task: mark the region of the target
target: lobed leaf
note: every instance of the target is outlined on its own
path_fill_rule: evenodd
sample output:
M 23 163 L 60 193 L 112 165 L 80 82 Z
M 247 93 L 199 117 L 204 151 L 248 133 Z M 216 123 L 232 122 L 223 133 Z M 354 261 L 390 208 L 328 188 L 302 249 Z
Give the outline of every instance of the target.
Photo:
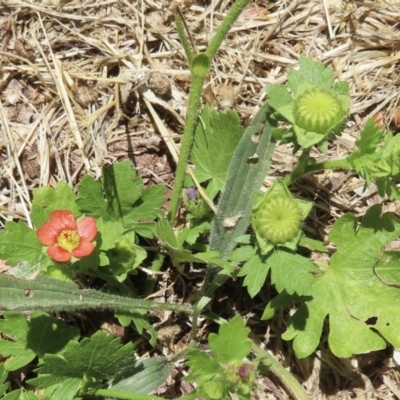
M 69 210 L 77 216 L 80 214 L 79 209 L 75 201 L 75 195 L 71 187 L 65 181 L 59 181 L 56 188 L 44 187 L 34 189 L 31 216 L 32 221 L 37 228 L 42 224 L 48 221 L 51 213 L 56 210 Z
M 0 341 L 0 354 L 4 357 L 14 356 L 5 362 L 4 367 L 9 371 L 14 371 L 30 363 L 36 356 L 43 357 L 45 353 L 55 354 L 63 350 L 70 340 L 75 340 L 79 338 L 79 330 L 73 327 L 69 327 L 61 320 L 52 317 L 40 311 L 35 311 L 31 316 L 30 321 L 27 321 L 26 317 L 23 313 L 4 312 L 4 320 L 0 320 L 0 331 L 5 336 L 13 339 L 13 341 L 7 340 Z
M 328 318 L 330 330 L 328 340 L 332 352 L 339 357 L 350 357 L 354 354 L 365 353 L 385 348 L 387 339 L 394 347 L 400 347 L 400 338 L 398 334 L 400 327 L 400 317 L 397 306 L 400 301 L 400 292 L 396 287 L 385 285 L 374 273 L 374 267 L 378 262 L 384 247 L 400 235 L 400 221 L 393 213 L 381 214 L 381 206 L 377 205 L 369 208 L 358 228 L 355 215 L 347 214 L 337 220 L 329 235 L 329 240 L 337 245 L 337 251 L 331 258 L 331 263 L 314 276 L 310 293 L 312 297 L 305 302 L 289 321 L 289 327 L 283 338 L 289 340 L 294 338 L 294 348 L 298 357 L 307 357 L 317 348 L 325 319 Z M 400 277 L 400 264 L 394 262 L 389 265 Z M 378 268 L 383 264 L 379 261 Z
M 5 223 L 5 231 L 0 232 L 0 258 L 6 262 L 7 264 L 12 266 L 22 262 L 27 263 L 32 266 L 41 262 L 43 256 L 42 251 L 42 245 L 37 238 L 36 231 L 33 230 L 20 220 L 18 223 L 11 221 Z
M 237 315 L 226 323 L 221 324 L 218 334 L 211 333 L 209 336 L 209 343 L 213 358 L 222 364 L 229 364 L 237 360 L 241 360 L 249 354 L 253 342 L 248 337 L 250 329 L 244 327 L 243 320 L 240 315 Z
M 63 352 L 58 355 L 46 354 L 39 363 L 39 367 L 35 370 L 38 374 L 38 377 L 26 381 L 32 385 L 44 388 L 48 388 L 57 385 L 57 389 L 53 393 L 51 398 L 57 400 L 72 400 L 79 389 L 83 386 L 85 381 L 90 378 L 101 381 L 110 378 L 117 373 L 125 369 L 133 363 L 135 359 L 132 343 L 121 346 L 119 337 L 116 339 L 99 330 L 89 338 L 85 338 L 80 342 L 70 341 Z
M 299 65 L 299 70 L 289 70 L 288 75 L 288 81 L 287 85 L 296 97 L 303 93 L 305 90 L 316 88 L 326 90 L 330 90 L 332 87 L 334 82 L 333 75 L 333 71 L 331 68 L 327 68 L 321 63 L 315 62 L 310 58 L 301 55 Z
M 236 112 L 231 110 L 224 113 L 213 110 L 206 104 L 202 111 L 200 118 L 201 122 L 197 126 L 195 137 L 195 141 L 191 155 L 192 161 L 196 168 L 194 173 L 198 181 L 201 183 L 208 181 L 213 185 L 213 191 L 214 195 L 223 188 L 226 178 L 227 171 L 234 152 L 240 139 L 243 135 L 244 129 L 241 125 L 239 117 Z

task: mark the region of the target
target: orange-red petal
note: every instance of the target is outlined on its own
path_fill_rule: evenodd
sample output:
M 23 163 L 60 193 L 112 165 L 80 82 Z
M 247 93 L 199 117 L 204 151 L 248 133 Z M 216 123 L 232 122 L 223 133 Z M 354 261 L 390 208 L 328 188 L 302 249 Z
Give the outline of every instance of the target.
M 58 262 L 66 262 L 70 260 L 71 258 L 71 253 L 57 245 L 53 245 L 55 246 L 50 246 L 47 250 L 47 254 L 48 254 L 50 258 Z
M 37 236 L 40 242 L 46 246 L 50 246 L 56 244 L 58 235 L 60 234 L 59 230 L 54 227 L 54 225 L 49 222 L 47 222 L 40 226 L 38 230 L 37 231 Z
M 60 232 L 64 230 L 76 230 L 77 228 L 76 220 L 75 216 L 72 212 L 65 210 L 56 210 L 50 215 L 50 219 L 49 223 L 53 225 Z
M 76 248 L 72 250 L 72 255 L 77 258 L 81 258 L 90 255 L 93 251 L 95 247 L 93 243 L 89 241 L 83 240 L 82 240 Z
M 87 241 L 92 241 L 95 237 L 97 234 L 97 230 L 96 221 L 94 218 L 90 217 L 83 217 L 77 224 L 77 232 L 79 236 Z
M 50 216 L 50 220 L 39 227 L 37 232 L 37 236 L 40 242 L 45 245 L 48 246 L 54 245 L 57 241 L 57 238 L 63 230 L 76 230 L 77 226 L 76 221 L 74 214 L 69 211 L 65 210 L 58 210 L 53 212 Z

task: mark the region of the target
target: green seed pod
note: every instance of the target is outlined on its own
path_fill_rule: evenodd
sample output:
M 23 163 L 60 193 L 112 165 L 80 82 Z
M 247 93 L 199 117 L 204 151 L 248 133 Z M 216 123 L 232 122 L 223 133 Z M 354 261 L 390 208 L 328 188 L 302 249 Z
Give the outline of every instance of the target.
M 258 235 L 263 239 L 268 241 L 274 245 L 282 244 L 291 240 L 298 234 L 301 228 L 302 215 L 301 210 L 293 198 L 287 197 L 273 196 L 275 197 L 266 197 L 262 203 L 261 202 L 253 214 L 252 222 L 253 228 Z
M 314 89 L 306 91 L 297 98 L 294 105 L 294 117 L 296 125 L 308 132 L 315 132 L 324 135 L 328 134 L 340 127 L 346 113 L 343 109 L 340 101 L 336 95 L 329 91 L 318 89 Z
M 266 254 L 276 246 L 282 245 L 293 250 L 297 248 L 297 244 L 301 234 L 301 228 L 302 220 L 306 218 L 314 205 L 310 202 L 294 198 L 286 186 L 281 180 L 277 180 L 264 195 L 258 197 L 258 201 L 251 211 L 251 224 L 256 235 L 259 246 L 263 254 Z

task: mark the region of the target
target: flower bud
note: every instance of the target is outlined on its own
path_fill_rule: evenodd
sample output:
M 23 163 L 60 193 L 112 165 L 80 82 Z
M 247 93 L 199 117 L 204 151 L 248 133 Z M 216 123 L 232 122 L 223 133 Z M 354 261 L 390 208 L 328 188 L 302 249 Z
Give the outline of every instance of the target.
M 277 196 L 266 199 L 259 206 L 253 217 L 253 227 L 260 237 L 270 242 L 275 245 L 284 243 L 294 238 L 299 232 L 302 218 L 301 211 L 294 200 L 289 198 L 280 198 Z
M 251 217 L 251 223 L 256 235 L 261 248 L 265 251 L 269 251 L 274 246 L 286 244 L 300 237 L 302 220 L 307 216 L 311 209 L 312 203 L 306 202 L 301 200 L 295 199 L 286 187 L 282 181 L 276 181 L 274 184 L 255 206 L 253 207 Z M 294 247 L 296 243 L 293 242 Z
M 315 132 L 323 135 L 327 135 L 341 126 L 341 124 L 345 116 L 345 112 L 342 107 L 341 102 L 335 94 L 329 91 L 318 89 L 311 90 L 308 90 L 299 96 L 295 102 L 294 109 L 294 117 L 296 125 L 308 132 Z

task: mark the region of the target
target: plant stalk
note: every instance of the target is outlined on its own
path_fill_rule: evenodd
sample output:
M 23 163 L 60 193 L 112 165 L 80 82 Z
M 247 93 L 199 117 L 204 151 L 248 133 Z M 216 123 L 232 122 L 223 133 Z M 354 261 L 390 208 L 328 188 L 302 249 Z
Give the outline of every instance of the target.
M 163 398 L 156 396 L 152 395 L 136 394 L 126 392 L 122 392 L 113 390 L 105 389 L 99 389 L 95 392 L 97 396 L 108 397 L 108 398 L 112 397 L 117 399 L 136 400 L 163 400 Z
M 342 159 L 338 160 L 327 161 L 323 162 L 309 165 L 303 169 L 296 168 L 288 175 L 282 180 L 288 188 L 291 185 L 297 180 L 306 175 L 317 171 L 331 169 L 344 169 L 351 170 L 350 165 L 346 159 Z
M 217 31 L 205 52 L 209 56 L 211 60 L 218 50 L 221 44 L 226 37 L 230 29 L 233 25 L 243 10 L 251 0 L 236 0 L 227 14 Z
M 193 78 L 189 94 L 189 103 L 180 151 L 179 159 L 176 171 L 175 181 L 172 192 L 170 205 L 168 215 L 168 220 L 173 226 L 179 205 L 180 197 L 183 187 L 186 170 L 194 137 L 194 135 L 197 125 L 201 98 L 201 94 L 205 76 L 198 76 L 194 75 Z
M 264 350 L 259 347 L 253 342 L 252 351 L 257 355 L 257 359 L 261 361 L 270 371 L 274 375 L 279 379 L 287 391 L 291 394 L 294 399 L 299 400 L 308 400 L 310 399 L 301 385 L 291 374 L 291 373 L 284 368 L 271 354 Z
M 181 44 L 184 50 L 189 63 L 191 66 L 194 55 L 193 51 L 193 47 L 187 36 L 185 34 L 185 23 L 179 11 L 177 15 L 175 21 L 177 29 Z M 189 31 L 188 34 L 189 36 Z
M 178 210 L 180 197 L 182 190 L 187 166 L 195 132 L 197 126 L 201 100 L 201 92 L 206 74 L 198 75 L 193 74 L 192 83 L 189 94 L 189 99 L 188 108 L 181 147 L 179 159 L 176 171 L 175 181 L 172 193 L 168 217 L 169 222 L 174 225 L 175 218 Z M 250 0 L 237 0 L 234 3 L 209 45 L 205 53 L 211 60 L 215 54 L 228 33 L 230 29 Z M 178 32 L 191 68 L 194 55 L 189 42 L 184 33 L 184 24 L 182 19 L 178 15 L 177 22 Z
M 157 280 L 157 276 L 153 276 L 148 276 L 146 280 L 144 288 L 143 295 L 145 298 L 149 296 L 153 293 Z M 165 254 L 158 252 L 155 257 L 155 258 L 152 263 L 151 267 L 151 271 L 158 272 L 160 271 L 164 262 L 165 258 Z

